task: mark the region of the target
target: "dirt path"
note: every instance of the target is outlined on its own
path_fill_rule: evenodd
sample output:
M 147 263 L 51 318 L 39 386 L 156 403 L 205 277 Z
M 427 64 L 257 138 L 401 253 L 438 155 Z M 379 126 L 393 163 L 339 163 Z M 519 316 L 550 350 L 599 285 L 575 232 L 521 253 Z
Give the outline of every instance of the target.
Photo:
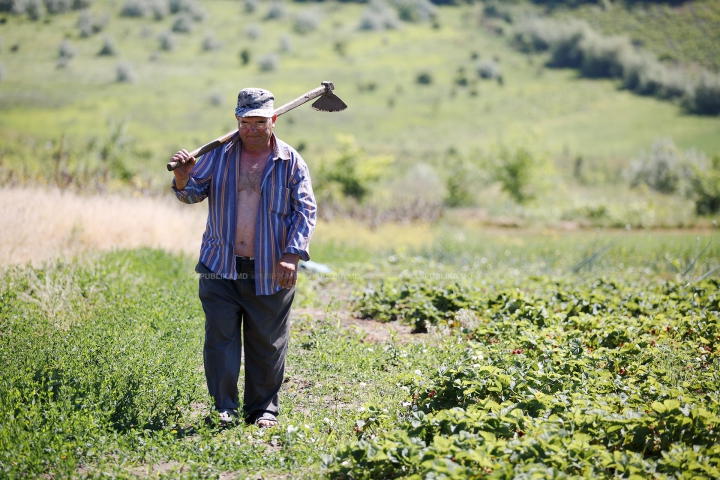
M 426 338 L 427 334 L 419 333 L 412 333 L 412 327 L 407 325 L 403 325 L 397 322 L 380 322 L 369 319 L 361 319 L 355 318 L 349 310 L 344 308 L 332 313 L 332 315 L 340 320 L 342 328 L 347 331 L 362 332 L 366 341 L 377 343 L 389 340 L 391 336 L 391 331 L 395 333 L 395 337 L 399 343 L 404 343 L 420 341 Z M 303 315 L 309 315 L 314 318 L 318 319 L 325 318 L 326 312 L 320 308 L 293 308 L 292 313 L 293 318 L 298 318 Z

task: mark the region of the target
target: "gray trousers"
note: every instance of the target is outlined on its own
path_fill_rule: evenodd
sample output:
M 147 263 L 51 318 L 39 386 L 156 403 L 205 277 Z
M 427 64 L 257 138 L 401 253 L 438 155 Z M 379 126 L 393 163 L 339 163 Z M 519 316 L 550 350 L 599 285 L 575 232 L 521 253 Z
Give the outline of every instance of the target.
M 253 261 L 237 259 L 238 280 L 226 280 L 216 275 L 199 261 L 195 271 L 201 274 L 199 281 L 199 295 L 205 314 L 204 368 L 209 392 L 218 410 L 239 408 L 238 382 L 243 344 L 245 360 L 245 380 L 243 413 L 248 421 L 252 422 L 266 411 L 278 416 L 279 411 L 278 393 L 283 381 L 286 354 L 289 336 L 289 315 L 296 288 L 282 290 L 272 295 L 256 295 Z

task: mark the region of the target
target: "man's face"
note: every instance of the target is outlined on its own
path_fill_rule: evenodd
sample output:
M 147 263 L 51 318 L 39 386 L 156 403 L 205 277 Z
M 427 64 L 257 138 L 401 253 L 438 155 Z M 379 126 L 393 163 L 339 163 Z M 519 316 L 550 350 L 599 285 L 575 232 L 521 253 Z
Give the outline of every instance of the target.
M 271 118 L 259 117 L 237 117 L 239 135 L 244 145 L 251 148 L 260 148 L 268 146 L 274 127 L 276 116 Z

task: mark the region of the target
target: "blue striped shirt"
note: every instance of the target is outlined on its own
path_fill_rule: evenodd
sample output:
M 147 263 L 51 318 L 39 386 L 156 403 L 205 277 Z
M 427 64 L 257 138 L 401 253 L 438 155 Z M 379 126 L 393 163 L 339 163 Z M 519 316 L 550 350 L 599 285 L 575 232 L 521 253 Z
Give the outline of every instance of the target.
M 285 253 L 298 254 L 303 261 L 310 260 L 309 245 L 316 221 L 316 204 L 312 189 L 308 167 L 298 152 L 273 134 L 274 150 L 265 167 L 261 187 L 261 197 L 258 209 L 254 250 L 256 295 L 269 295 L 281 290 L 275 275 L 280 257 Z M 209 204 L 207 225 L 203 237 L 199 260 L 214 273 L 226 279 L 237 279 L 234 248 L 236 231 L 238 162 L 241 145 L 241 141 L 237 132 L 229 142 L 203 155 L 197 162 L 184 189 L 178 191 L 173 177 L 172 188 L 180 201 L 190 204 L 200 202 L 208 197 Z

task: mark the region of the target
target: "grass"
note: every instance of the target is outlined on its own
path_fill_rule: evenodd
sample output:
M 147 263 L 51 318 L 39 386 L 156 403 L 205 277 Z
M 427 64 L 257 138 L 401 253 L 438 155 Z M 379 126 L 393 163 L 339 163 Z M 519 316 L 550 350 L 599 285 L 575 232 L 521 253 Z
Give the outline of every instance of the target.
M 510 132 L 536 132 L 539 148 L 599 158 L 611 156 L 631 157 L 658 137 L 670 136 L 682 147 L 697 147 L 711 154 L 720 151 L 719 119 L 684 115 L 677 106 L 620 92 L 613 82 L 580 80 L 570 71 L 539 70 L 523 55 L 512 50 L 503 38 L 492 35 L 478 25 L 478 7 L 443 7 L 438 10 L 440 29 L 432 29 L 429 24 L 405 24 L 401 30 L 378 33 L 357 32 L 362 6 L 342 4 L 319 5 L 323 23 L 317 31 L 302 35 L 292 32 L 292 14 L 309 7 L 296 4 L 287 5 L 291 15 L 283 21 L 262 21 L 262 9 L 254 14 L 241 13 L 241 6 L 225 0 L 204 2 L 208 18 L 189 35 L 178 35 L 178 48 L 150 60 L 157 48 L 155 36 L 170 26 L 170 17 L 160 22 L 113 17 L 103 34 L 82 40 L 74 26 L 76 14 L 53 16 L 48 25 L 10 16 L 3 35 L 5 45 L 21 45 L 16 53 L 5 47 L 0 55 L 8 73 L 0 97 L 0 137 L 7 148 L 15 143 L 56 144 L 63 132 L 69 144 L 81 147 L 91 138 L 107 135 L 106 118 L 130 118 L 128 133 L 143 156 L 127 155 L 130 169 L 161 180 L 165 159 L 178 148 L 199 145 L 233 128 L 232 107 L 238 89 L 251 84 L 270 88 L 282 104 L 329 78 L 336 82 L 337 92 L 351 108 L 330 118 L 303 107 L 281 118 L 276 132 L 292 144 L 306 146 L 304 153 L 312 167 L 322 153 L 335 146 L 334 133 L 352 133 L 367 151 L 394 153 L 399 169 L 421 160 L 439 165 L 449 147 L 465 152 L 486 148 Z M 499 57 L 505 85 L 481 80 L 466 88 L 452 84 L 459 66 L 474 76 L 473 52 L 481 58 Z M 254 58 L 278 50 L 281 35 L 291 36 L 294 53 L 280 55 L 280 68 L 274 72 L 261 72 L 254 61 L 241 68 L 238 52 L 247 47 Z M 66 69 L 56 70 L 57 45 L 63 37 L 69 37 L 79 52 Z M 134 84 L 115 84 L 115 66 L 119 58 L 130 63 L 140 79 Z M 97 57 L 104 33 L 114 38 L 120 57 Z M 213 31 L 224 48 L 202 53 L 200 45 L 206 31 Z M 243 25 L 258 23 L 264 33 L 255 42 L 244 35 Z M 415 84 L 419 70 L 431 72 L 434 82 L 428 86 Z M 97 14 L 116 10 L 111 3 L 96 2 L 91 9 Z M 209 98 L 216 93 L 226 99 L 223 107 L 213 106 Z M 358 84 L 376 83 L 373 91 L 359 91 Z M 337 54 L 335 43 L 344 43 L 346 56 Z M 5 166 L 21 160 L 7 156 Z M 141 34 L 148 27 L 153 33 L 147 38 Z

